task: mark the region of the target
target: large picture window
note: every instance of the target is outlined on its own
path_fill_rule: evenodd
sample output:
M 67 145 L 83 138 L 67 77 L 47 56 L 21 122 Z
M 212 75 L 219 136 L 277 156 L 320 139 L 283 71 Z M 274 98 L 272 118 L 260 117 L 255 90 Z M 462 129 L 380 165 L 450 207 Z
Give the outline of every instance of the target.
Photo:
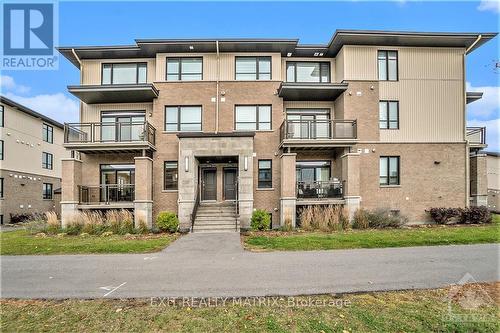
M 43 183 L 43 187 L 42 194 L 43 199 L 53 199 L 53 184 L 49 183 Z
M 287 82 L 319 83 L 330 83 L 330 62 L 287 62 Z
M 42 137 L 43 141 L 50 143 L 53 143 L 53 127 L 47 124 L 43 124 L 42 127 Z
M 235 76 L 236 80 L 271 80 L 271 57 L 236 57 L 236 65 Z
M 165 106 L 165 130 L 168 132 L 184 131 L 191 132 L 202 131 L 202 106 Z
M 379 129 L 399 129 L 399 101 L 379 101 Z
M 380 185 L 400 185 L 400 156 L 381 156 L 380 159 Z
M 139 84 L 146 83 L 147 69 L 147 63 L 103 63 L 102 66 L 102 85 L 111 84 Z
M 397 51 L 388 51 L 382 50 L 378 52 L 378 74 L 379 80 L 384 81 L 398 81 L 398 55 Z
M 164 163 L 164 190 L 177 190 L 178 188 L 178 162 L 176 161 L 167 161 L 165 162 Z
M 240 105 L 235 107 L 235 130 L 271 130 L 271 105 Z
M 166 81 L 189 81 L 202 80 L 203 64 L 202 58 L 196 58 L 191 57 L 187 58 L 167 58 Z
M 42 153 L 42 168 L 52 170 L 53 168 L 53 156 L 51 153 L 43 152 Z
M 272 188 L 272 160 L 259 160 L 258 163 L 258 188 Z

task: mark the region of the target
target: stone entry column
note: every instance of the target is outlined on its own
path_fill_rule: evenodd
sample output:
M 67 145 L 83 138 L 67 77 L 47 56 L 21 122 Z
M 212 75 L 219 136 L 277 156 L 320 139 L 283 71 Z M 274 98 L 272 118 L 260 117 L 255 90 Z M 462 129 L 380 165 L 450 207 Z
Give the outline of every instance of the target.
M 153 178 L 152 174 L 153 170 L 153 162 L 151 158 L 147 157 L 135 157 L 135 189 L 134 212 L 134 224 L 136 228 L 140 225 L 141 221 L 146 223 L 147 227 L 151 228 L 153 223 L 152 208 L 153 201 L 152 194 L 152 186 Z
M 61 198 L 61 221 L 62 227 L 65 227 L 73 220 L 74 214 L 78 212 L 79 196 L 79 187 L 82 181 L 82 161 L 75 158 L 62 158 L 62 174 L 61 187 L 62 191 Z
M 488 188 L 487 179 L 487 169 L 486 162 L 487 158 L 486 154 L 479 153 L 470 157 L 470 204 L 473 206 L 487 206 L 488 196 L 487 186 Z
M 351 221 L 353 217 L 356 210 L 360 208 L 360 202 L 361 198 L 360 193 L 360 153 L 347 153 L 341 157 L 342 163 L 342 174 L 343 194 L 348 212 L 349 218 Z
M 297 153 L 283 153 L 281 156 L 281 187 L 280 210 L 280 226 L 283 226 L 291 224 L 292 228 L 296 226 L 296 157 Z

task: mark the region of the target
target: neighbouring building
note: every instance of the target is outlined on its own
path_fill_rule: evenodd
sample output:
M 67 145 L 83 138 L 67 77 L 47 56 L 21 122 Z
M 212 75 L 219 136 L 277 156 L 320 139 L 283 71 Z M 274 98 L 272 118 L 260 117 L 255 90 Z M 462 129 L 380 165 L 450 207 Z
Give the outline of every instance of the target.
M 69 156 L 69 152 L 63 147 L 64 126 L 60 123 L 13 101 L 0 95 L 0 220 L 2 224 L 11 222 L 11 216 L 38 213 L 42 214 L 48 211 L 60 212 L 60 204 L 55 191 L 61 187 L 61 158 Z
M 150 225 L 160 211 L 169 210 L 177 213 L 183 230 L 214 230 L 248 228 L 253 209 L 264 209 L 271 215 L 274 228 L 287 223 L 296 225 L 299 208 L 310 205 L 344 205 L 351 216 L 359 208 L 386 208 L 409 217 L 414 222 L 427 221 L 426 209 L 435 206 L 466 207 L 478 193 L 471 191 L 472 167 L 468 156 L 485 147 L 484 128 L 479 133 L 466 131 L 465 104 L 481 97 L 465 91 L 465 56 L 494 37 L 496 33 L 436 33 L 338 30 L 327 45 L 302 45 L 295 39 L 214 39 L 194 40 L 138 39 L 135 46 L 61 47 L 58 51 L 80 70 L 80 83 L 67 89 L 81 100 L 80 123 L 65 124 L 65 146 L 73 155 L 63 160 L 62 193 L 62 221 L 67 224 L 75 212 L 86 210 L 133 209 L 136 222 L 143 221 Z
M 500 213 L 500 153 L 496 152 L 485 152 L 487 156 L 486 159 L 487 181 L 488 203 L 488 207 L 492 212 Z

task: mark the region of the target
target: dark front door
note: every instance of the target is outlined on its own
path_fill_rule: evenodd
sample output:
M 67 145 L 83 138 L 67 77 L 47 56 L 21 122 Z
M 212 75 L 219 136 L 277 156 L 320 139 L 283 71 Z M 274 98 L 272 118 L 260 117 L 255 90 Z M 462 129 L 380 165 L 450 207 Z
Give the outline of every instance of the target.
M 205 169 L 202 173 L 202 200 L 214 200 L 214 202 L 217 198 L 217 179 L 216 170 L 214 169 Z
M 236 184 L 237 178 L 237 174 L 236 169 L 224 169 L 224 199 L 227 200 L 236 200 L 236 194 L 237 188 Z

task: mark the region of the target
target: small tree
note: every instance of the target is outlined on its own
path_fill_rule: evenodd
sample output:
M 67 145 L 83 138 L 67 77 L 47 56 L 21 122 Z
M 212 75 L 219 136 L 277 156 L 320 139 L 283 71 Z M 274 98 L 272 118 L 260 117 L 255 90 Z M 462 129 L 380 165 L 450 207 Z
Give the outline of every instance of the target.
M 177 216 L 173 212 L 165 211 L 159 213 L 156 220 L 156 226 L 162 231 L 173 233 L 177 231 L 179 226 L 179 222 Z
M 253 212 L 251 220 L 251 226 L 252 230 L 265 230 L 270 228 L 270 224 L 271 220 L 268 212 L 264 210 L 258 209 Z

